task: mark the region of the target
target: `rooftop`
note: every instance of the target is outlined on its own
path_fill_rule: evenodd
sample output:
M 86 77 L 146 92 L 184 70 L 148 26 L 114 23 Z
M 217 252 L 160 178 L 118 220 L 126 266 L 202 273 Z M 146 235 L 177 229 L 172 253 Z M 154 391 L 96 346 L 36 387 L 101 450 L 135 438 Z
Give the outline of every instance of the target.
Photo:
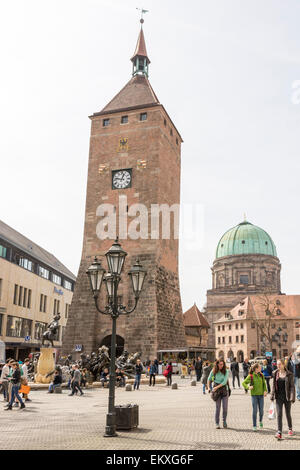
M 107 114 L 112 112 L 116 112 L 129 109 L 141 108 L 146 106 L 154 106 L 160 104 L 158 99 L 148 79 L 145 75 L 136 75 L 129 80 L 129 81 L 121 90 L 99 113 L 95 113 L 95 115 L 103 114 Z
M 74 281 L 76 280 L 76 276 L 53 255 L 35 243 L 0 220 L 0 238 L 29 255 L 33 258 L 39 261 L 47 266 L 64 275 L 68 278 Z
M 203 327 L 208 328 L 210 327 L 208 322 L 205 317 L 200 311 L 194 302 L 194 305 L 183 314 L 184 318 L 184 326 L 187 327 Z
M 276 247 L 270 236 L 262 229 L 245 220 L 241 223 L 227 231 L 221 238 L 218 244 L 216 252 L 216 258 L 235 255 L 252 254 L 262 254 L 277 257 Z

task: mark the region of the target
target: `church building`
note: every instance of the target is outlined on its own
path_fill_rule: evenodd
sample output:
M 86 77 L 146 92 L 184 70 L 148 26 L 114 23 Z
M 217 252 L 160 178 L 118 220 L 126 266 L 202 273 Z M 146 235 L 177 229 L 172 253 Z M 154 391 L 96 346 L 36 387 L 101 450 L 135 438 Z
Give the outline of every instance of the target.
M 275 244 L 267 232 L 245 220 L 236 226 L 227 231 L 221 238 L 217 246 L 216 255 L 212 268 L 212 288 L 207 291 L 207 303 L 205 313 L 210 325 L 208 342 L 209 346 L 215 346 L 215 329 L 212 324 L 229 312 L 241 301 L 246 297 L 264 293 L 269 295 L 281 293 L 281 282 L 280 277 L 281 265 L 277 255 Z

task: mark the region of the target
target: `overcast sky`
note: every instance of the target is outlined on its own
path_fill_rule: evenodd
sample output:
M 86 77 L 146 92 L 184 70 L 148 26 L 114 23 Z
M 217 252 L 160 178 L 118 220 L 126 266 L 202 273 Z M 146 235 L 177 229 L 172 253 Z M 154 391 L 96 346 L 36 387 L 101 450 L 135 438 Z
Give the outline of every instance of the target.
M 81 253 L 85 202 L 90 126 L 89 115 L 100 110 L 129 80 L 131 72 L 130 58 L 135 48 L 139 27 L 137 6 L 151 10 L 145 17 L 144 31 L 150 61 L 150 81 L 160 101 L 166 108 L 183 137 L 181 201 L 198 204 L 204 209 L 203 235 L 196 253 L 190 250 L 187 242 L 182 241 L 180 248 L 180 280 L 184 310 L 196 302 L 200 308 L 205 302 L 206 290 L 211 287 L 211 267 L 219 239 L 226 230 L 242 221 L 244 212 L 249 221 L 265 229 L 275 242 L 282 265 L 282 291 L 300 295 L 299 229 L 299 190 L 300 104 L 297 98 L 297 83 L 300 79 L 300 4 L 298 0 L 191 0 L 187 2 L 176 0 L 153 1 L 123 0 L 15 0 L 11 2 L 1 2 L 0 13 L 1 64 L 0 91 L 1 219 L 55 255 L 77 275 Z

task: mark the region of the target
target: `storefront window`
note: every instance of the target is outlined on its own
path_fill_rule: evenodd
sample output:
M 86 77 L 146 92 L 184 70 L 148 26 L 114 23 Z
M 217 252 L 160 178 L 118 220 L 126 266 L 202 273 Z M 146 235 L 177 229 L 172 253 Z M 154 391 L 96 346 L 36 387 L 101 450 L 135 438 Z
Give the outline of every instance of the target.
M 42 340 L 43 333 L 46 331 L 47 325 L 46 323 L 40 322 L 35 322 L 35 329 L 34 338 L 37 340 Z
M 31 336 L 32 322 L 32 320 L 17 317 L 9 316 L 8 315 L 7 320 L 6 336 L 24 338 L 27 336 Z

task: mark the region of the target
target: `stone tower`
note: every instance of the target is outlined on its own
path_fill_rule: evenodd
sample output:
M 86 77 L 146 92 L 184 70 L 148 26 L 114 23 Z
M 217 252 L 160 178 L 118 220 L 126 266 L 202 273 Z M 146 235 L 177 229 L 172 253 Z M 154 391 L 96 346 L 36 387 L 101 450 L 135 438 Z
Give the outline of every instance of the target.
M 123 304 L 132 304 L 133 298 L 131 287 L 126 273 L 138 258 L 148 272 L 138 307 L 131 315 L 119 317 L 117 324 L 117 355 L 124 348 L 130 352 L 141 351 L 143 358 L 156 357 L 157 350 L 186 347 L 178 274 L 178 240 L 175 233 L 177 228 L 176 208 L 180 201 L 181 136 L 151 87 L 148 77 L 150 61 L 146 49 L 142 24 L 132 62 L 133 66 L 132 77 L 116 96 L 100 111 L 91 115 L 91 131 L 86 204 L 82 257 L 68 320 L 63 340 L 63 353 L 74 353 L 75 345 L 82 345 L 84 353 L 90 353 L 103 344 L 110 346 L 111 319 L 96 312 L 86 273 L 95 255 L 101 258 L 118 235 L 123 249 L 128 252 L 119 291 Z M 152 223 L 151 208 L 158 212 L 163 203 L 167 209 L 174 205 L 176 211 L 170 213 L 170 236 L 162 233 L 162 228 L 167 229 L 168 219 L 159 214 L 160 227 Z M 103 216 L 116 221 L 116 232 L 107 227 Z M 100 306 L 104 307 L 106 299 L 105 287 L 102 286 Z M 108 230 L 107 239 L 103 239 L 103 227 Z M 107 269 L 105 258 L 101 264 Z M 148 212 L 145 217 L 145 207 Z
M 270 236 L 262 229 L 246 221 L 244 221 L 226 232 L 221 238 L 218 244 L 216 252 L 216 258 L 213 263 L 212 272 L 212 289 L 207 291 L 207 298 L 206 315 L 211 327 L 209 330 L 209 346 L 215 347 L 215 343 L 213 322 L 217 320 L 226 313 L 227 313 L 243 299 L 248 296 L 265 293 L 270 294 L 281 294 L 281 283 L 280 279 L 281 265 L 277 256 L 276 247 Z

